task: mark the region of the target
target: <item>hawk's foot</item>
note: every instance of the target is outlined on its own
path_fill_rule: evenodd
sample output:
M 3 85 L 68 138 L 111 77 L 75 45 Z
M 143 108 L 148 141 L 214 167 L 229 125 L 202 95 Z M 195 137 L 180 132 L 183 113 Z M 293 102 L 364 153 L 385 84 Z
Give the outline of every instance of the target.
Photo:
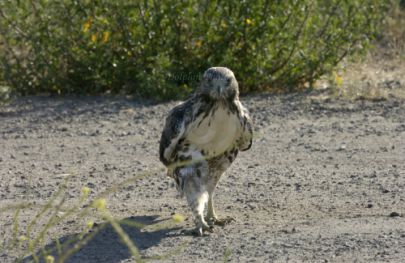
M 200 236 L 200 237 L 204 235 L 205 232 L 213 233 L 213 226 L 211 226 L 207 224 L 203 224 L 201 225 L 196 227 L 192 229 L 182 230 L 181 233 L 187 235 Z
M 214 217 L 206 218 L 206 220 L 210 226 L 216 225 L 220 226 L 224 226 L 231 223 L 231 222 L 236 221 L 234 217 L 226 216 L 228 217 L 219 219 L 216 217 Z

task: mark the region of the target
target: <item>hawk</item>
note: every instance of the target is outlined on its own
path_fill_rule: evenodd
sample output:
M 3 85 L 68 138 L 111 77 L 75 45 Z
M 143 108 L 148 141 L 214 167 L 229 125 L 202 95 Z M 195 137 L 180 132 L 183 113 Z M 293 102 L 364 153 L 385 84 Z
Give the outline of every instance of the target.
M 172 109 L 168 116 L 161 136 L 159 153 L 161 162 L 168 168 L 167 175 L 173 178 L 180 193 L 185 196 L 193 214 L 196 227 L 193 232 L 201 237 L 205 231 L 212 232 L 214 225 L 225 225 L 234 219 L 230 217 L 219 219 L 215 213 L 213 199 L 214 191 L 222 174 L 227 170 L 235 159 L 239 151 L 249 150 L 252 144 L 253 126 L 247 110 L 239 100 L 239 94 L 238 83 L 232 71 L 224 67 L 212 67 L 205 71 L 200 84 L 189 99 Z M 207 205 L 207 216 L 204 218 L 204 210 Z

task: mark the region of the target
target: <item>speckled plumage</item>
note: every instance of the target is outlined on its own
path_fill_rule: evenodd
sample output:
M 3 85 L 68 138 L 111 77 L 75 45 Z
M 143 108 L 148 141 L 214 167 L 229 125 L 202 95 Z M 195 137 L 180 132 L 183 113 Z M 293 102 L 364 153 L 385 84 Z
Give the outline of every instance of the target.
M 195 217 L 196 233 L 202 235 L 204 231 L 211 231 L 214 223 L 222 225 L 228 221 L 218 219 L 214 210 L 213 199 L 213 194 L 220 177 L 234 161 L 239 151 L 245 151 L 251 147 L 253 130 L 252 123 L 247 110 L 243 107 L 239 100 L 238 84 L 231 70 L 221 67 L 214 67 L 207 70 L 204 74 L 200 85 L 189 99 L 171 110 L 166 120 L 160 143 L 160 159 L 168 168 L 167 174 L 175 180 L 179 191 L 186 196 L 189 205 Z M 203 213 L 206 205 L 208 204 L 207 215 L 204 219 Z

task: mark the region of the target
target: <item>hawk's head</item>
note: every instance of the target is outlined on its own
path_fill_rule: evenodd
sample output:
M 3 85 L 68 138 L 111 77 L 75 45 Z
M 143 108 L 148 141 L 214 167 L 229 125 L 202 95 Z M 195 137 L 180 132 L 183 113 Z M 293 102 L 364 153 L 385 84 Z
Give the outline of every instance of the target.
M 238 84 L 233 72 L 229 69 L 225 67 L 212 67 L 205 71 L 200 86 L 196 90 L 197 94 L 207 95 L 213 99 L 220 99 L 225 100 L 234 99 L 238 97 L 239 93 Z

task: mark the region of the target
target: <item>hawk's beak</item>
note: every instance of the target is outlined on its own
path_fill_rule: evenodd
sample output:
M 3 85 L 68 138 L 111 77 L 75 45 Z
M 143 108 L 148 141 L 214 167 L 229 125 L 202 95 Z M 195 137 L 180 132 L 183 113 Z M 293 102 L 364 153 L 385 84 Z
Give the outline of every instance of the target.
M 217 91 L 219 95 L 222 94 L 223 88 L 224 87 L 218 86 L 217 89 Z

